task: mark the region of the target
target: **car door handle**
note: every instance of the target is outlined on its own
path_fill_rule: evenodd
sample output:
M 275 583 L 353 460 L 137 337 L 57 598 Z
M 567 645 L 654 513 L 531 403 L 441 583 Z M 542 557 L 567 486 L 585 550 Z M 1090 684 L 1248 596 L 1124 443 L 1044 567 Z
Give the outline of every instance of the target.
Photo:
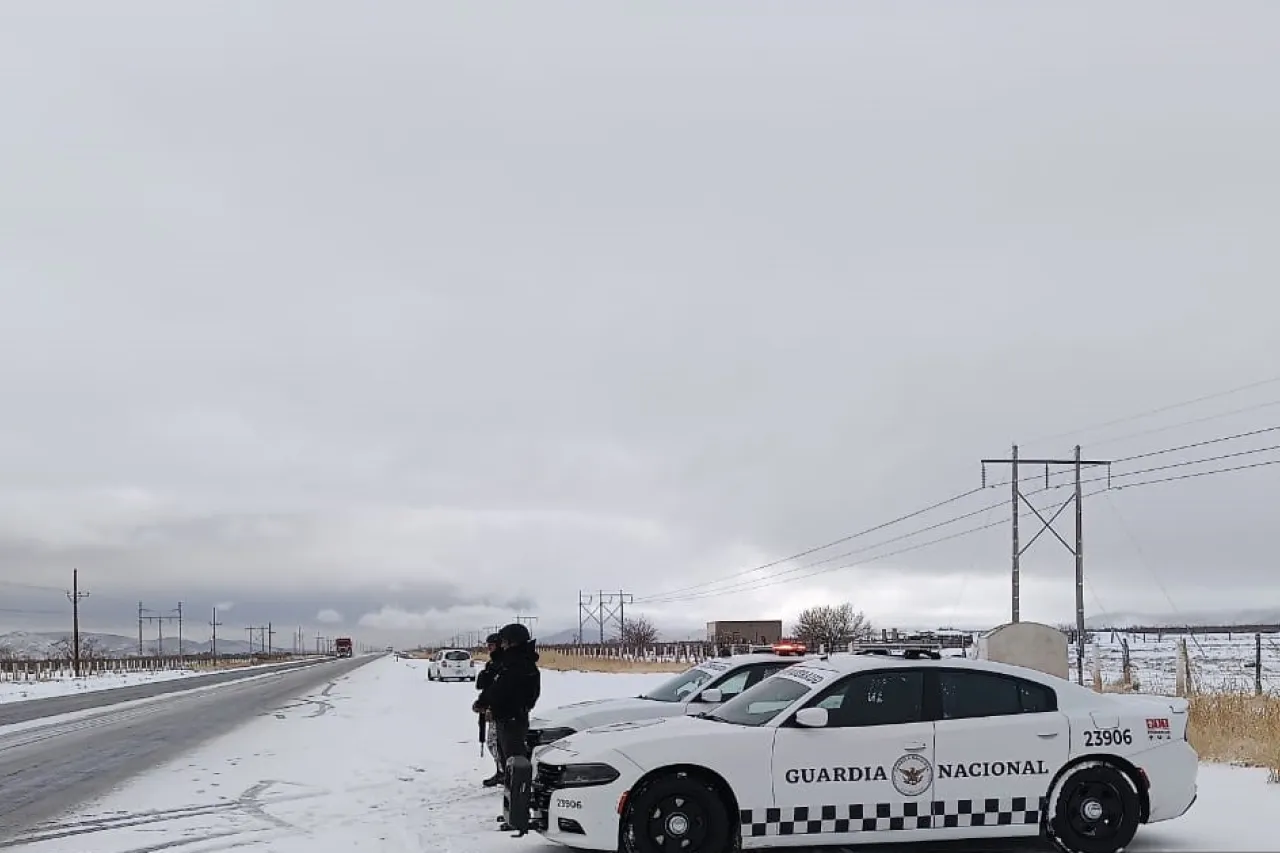
M 1060 733 L 1056 731 L 1050 731 L 1048 732 L 1038 732 L 1037 736 L 1041 738 L 1048 739 L 1057 737 Z
M 919 751 L 924 750 L 928 747 L 926 743 L 919 741 L 907 742 L 903 747 L 905 751 Z

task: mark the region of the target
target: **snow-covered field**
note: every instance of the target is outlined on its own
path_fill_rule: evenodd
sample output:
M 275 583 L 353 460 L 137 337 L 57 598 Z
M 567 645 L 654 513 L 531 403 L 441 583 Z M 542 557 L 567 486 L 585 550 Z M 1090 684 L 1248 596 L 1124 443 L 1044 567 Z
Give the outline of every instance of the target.
M 501 794 L 478 784 L 493 769 L 490 757 L 480 755 L 474 716 L 468 710 L 476 692 L 470 683 L 426 683 L 423 661 L 397 661 L 386 657 L 153 771 L 59 822 L 31 831 L 28 842 L 12 848 L 21 853 L 135 853 L 160 850 L 199 853 L 234 849 L 260 853 L 425 853 L 497 853 L 564 850 L 535 836 L 517 840 L 495 829 Z M 1141 831 L 1131 850 L 1276 850 L 1269 819 L 1280 807 L 1280 786 L 1265 784 L 1265 772 L 1206 765 L 1202 770 L 1200 799 L 1186 817 Z M 634 694 L 668 676 L 544 672 L 544 701 L 548 706 L 593 697 Z
M 14 681 L 0 681 L 0 703 L 55 697 L 114 688 L 185 678 L 198 674 L 195 670 L 165 670 L 111 673 L 48 680 Z
M 1255 639 L 1253 634 L 1166 635 L 1114 634 L 1096 633 L 1098 657 L 1102 676 L 1105 682 L 1119 682 L 1123 672 L 1123 640 L 1128 642 L 1132 676 L 1141 691 L 1170 694 L 1174 692 L 1179 639 L 1185 639 L 1193 681 L 1201 690 L 1254 690 Z M 1280 692 L 1280 636 L 1263 634 L 1261 641 L 1263 690 Z M 1085 646 L 1085 679 L 1087 684 L 1092 676 L 1093 647 Z M 1075 649 L 1073 645 L 1069 651 L 1071 678 L 1075 679 Z

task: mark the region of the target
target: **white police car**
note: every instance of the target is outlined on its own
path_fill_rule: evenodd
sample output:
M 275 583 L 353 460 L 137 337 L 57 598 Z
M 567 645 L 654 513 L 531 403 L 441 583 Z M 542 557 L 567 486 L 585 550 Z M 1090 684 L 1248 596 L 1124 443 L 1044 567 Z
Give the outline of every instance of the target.
M 535 757 L 544 746 L 579 731 L 600 725 L 707 712 L 772 674 L 806 658 L 770 652 L 709 659 L 675 676 L 647 693 L 634 697 L 618 697 L 585 701 L 557 707 L 544 712 L 530 720 L 528 743 Z
M 548 839 L 575 848 L 606 851 L 711 853 L 740 848 L 842 845 L 1044 836 L 1071 853 L 1113 853 L 1129 844 L 1140 824 L 1171 820 L 1184 814 L 1196 799 L 1197 756 L 1187 741 L 1187 700 L 1097 693 L 1065 680 L 1022 667 L 924 653 L 901 657 L 843 655 L 786 668 L 705 715 L 627 722 L 576 733 L 545 748 L 537 759 L 530 814 L 532 827 Z

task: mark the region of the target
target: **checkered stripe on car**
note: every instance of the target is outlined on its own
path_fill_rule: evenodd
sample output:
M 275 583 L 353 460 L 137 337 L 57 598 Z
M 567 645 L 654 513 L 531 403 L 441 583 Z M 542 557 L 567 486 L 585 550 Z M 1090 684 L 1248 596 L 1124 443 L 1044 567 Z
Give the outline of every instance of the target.
M 1017 797 L 937 801 L 780 807 L 741 810 L 740 820 L 744 837 L 840 834 L 954 827 L 1038 825 L 1041 812 L 1033 799 Z M 1038 805 L 1043 809 L 1044 797 Z

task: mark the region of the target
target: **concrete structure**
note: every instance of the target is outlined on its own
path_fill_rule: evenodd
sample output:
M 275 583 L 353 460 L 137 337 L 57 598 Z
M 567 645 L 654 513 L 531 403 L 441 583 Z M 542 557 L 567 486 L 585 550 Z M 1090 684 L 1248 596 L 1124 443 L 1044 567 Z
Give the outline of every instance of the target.
M 707 642 L 725 644 L 751 644 L 772 645 L 781 641 L 783 630 L 783 620 L 751 620 L 747 621 L 719 621 L 707 623 Z
M 1065 679 L 1069 678 L 1068 639 L 1065 633 L 1051 626 L 1039 623 L 1020 621 L 999 626 L 980 635 L 975 649 L 977 658 L 1030 668 Z

